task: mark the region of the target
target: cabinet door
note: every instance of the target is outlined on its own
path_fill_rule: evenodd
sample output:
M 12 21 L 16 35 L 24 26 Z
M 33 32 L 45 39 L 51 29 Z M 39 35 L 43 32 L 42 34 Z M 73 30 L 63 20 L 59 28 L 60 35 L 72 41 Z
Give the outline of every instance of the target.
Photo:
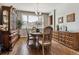
M 1 32 L 3 33 L 2 40 L 3 38 L 2 42 L 3 40 L 3 45 L 5 49 L 9 49 L 10 45 L 9 34 L 6 32 Z
M 0 25 L 2 25 L 2 12 L 0 8 Z
M 5 29 L 5 31 L 9 31 L 10 27 L 10 11 L 11 7 L 3 6 L 2 7 L 2 23 Z

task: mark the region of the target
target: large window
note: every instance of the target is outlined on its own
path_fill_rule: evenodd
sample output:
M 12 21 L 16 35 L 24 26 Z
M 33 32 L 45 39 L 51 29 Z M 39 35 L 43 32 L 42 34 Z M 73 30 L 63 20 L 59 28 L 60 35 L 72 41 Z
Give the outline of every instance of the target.
M 36 25 L 35 23 L 38 21 L 38 17 L 36 16 L 31 15 L 27 16 L 28 15 L 22 15 L 22 19 L 23 23 L 22 28 L 23 29 L 27 28 L 29 24 L 29 27 L 32 27 Z

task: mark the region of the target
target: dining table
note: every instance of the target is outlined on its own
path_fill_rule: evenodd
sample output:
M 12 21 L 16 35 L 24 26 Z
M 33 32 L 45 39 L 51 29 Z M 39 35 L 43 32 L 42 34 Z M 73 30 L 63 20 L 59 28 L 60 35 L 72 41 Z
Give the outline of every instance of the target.
M 34 38 L 33 42 L 34 40 L 34 45 L 37 46 L 37 43 L 39 47 L 39 38 L 44 34 L 40 32 L 35 32 L 33 33 L 30 33 Z

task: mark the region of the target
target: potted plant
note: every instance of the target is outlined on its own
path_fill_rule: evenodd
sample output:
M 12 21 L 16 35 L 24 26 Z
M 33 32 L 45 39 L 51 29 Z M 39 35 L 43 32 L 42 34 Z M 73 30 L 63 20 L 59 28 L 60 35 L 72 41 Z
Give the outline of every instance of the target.
M 59 25 L 57 25 L 57 31 L 59 31 Z
M 20 30 L 23 24 L 23 21 L 22 20 L 18 20 L 17 19 L 16 24 L 18 30 L 18 34 L 20 38 Z

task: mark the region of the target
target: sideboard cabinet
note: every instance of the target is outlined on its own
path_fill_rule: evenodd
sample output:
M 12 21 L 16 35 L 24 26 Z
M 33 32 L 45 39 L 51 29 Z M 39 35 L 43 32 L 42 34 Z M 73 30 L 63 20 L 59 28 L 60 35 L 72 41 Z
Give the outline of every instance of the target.
M 79 50 L 79 33 L 77 32 L 70 32 L 58 31 L 53 31 L 53 35 L 52 33 L 53 37 L 52 35 L 53 40 L 54 40 L 62 44 L 63 44 L 63 45 L 76 50 Z

